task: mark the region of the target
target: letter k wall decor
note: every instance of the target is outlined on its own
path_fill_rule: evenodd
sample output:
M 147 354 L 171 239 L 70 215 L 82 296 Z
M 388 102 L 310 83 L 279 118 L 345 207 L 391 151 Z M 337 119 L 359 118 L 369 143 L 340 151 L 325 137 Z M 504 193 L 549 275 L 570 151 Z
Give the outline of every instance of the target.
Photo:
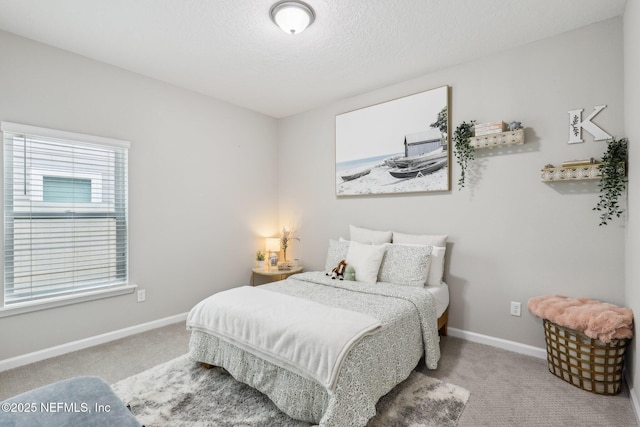
M 605 105 L 604 105 L 594 107 L 594 111 L 584 120 L 582 120 L 582 115 L 583 109 L 572 110 L 568 112 L 569 114 L 569 144 L 580 143 L 585 142 L 582 138 L 582 131 L 583 129 L 593 135 L 595 141 L 608 140 L 612 138 L 612 136 L 608 134 L 595 124 L 591 120 L 607 106 Z

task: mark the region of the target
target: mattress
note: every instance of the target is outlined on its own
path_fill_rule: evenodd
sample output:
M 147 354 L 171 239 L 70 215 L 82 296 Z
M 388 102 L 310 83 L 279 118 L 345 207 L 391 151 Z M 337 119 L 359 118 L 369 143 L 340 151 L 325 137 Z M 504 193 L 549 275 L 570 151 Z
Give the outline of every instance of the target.
M 441 317 L 444 312 L 447 308 L 449 304 L 449 292 L 448 287 L 446 283 L 442 282 L 442 285 L 426 286 L 424 287 L 434 296 L 436 307 L 436 313 L 438 318 Z

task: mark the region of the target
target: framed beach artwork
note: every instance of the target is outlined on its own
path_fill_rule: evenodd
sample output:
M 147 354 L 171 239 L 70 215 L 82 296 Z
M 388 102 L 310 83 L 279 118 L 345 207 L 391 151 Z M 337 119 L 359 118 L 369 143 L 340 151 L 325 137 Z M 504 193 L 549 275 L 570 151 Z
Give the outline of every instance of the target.
M 336 115 L 336 157 L 336 196 L 354 196 L 419 192 L 449 191 L 451 155 L 449 124 L 449 85 Z

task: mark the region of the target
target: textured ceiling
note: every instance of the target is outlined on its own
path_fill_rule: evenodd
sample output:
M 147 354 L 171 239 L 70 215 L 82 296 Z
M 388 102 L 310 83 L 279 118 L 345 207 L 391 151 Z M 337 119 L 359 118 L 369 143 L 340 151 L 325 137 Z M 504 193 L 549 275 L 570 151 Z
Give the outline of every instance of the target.
M 278 118 L 287 116 L 449 66 L 557 34 L 622 14 L 627 0 L 305 0 L 316 10 L 316 21 L 303 34 L 288 36 L 273 24 L 267 12 L 276 0 L 0 0 L 0 29 L 195 91 Z

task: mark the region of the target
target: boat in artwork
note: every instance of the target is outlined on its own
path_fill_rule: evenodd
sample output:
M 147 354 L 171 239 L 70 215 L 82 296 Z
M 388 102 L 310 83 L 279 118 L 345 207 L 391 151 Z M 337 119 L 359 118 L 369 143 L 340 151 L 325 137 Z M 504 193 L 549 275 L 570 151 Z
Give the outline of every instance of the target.
M 344 175 L 340 177 L 345 181 L 351 181 L 366 175 L 370 173 L 371 169 L 370 168 L 365 170 L 354 173 L 349 175 Z
M 389 172 L 393 177 L 404 179 L 413 178 L 430 174 L 442 168 L 447 165 L 448 159 L 446 156 L 426 161 L 411 167 L 391 169 Z
M 384 164 L 386 166 L 392 168 L 398 167 L 396 163 L 396 160 L 403 158 L 402 156 L 398 155 L 391 157 L 385 159 Z
M 398 168 L 407 168 L 417 166 L 431 160 L 437 159 L 447 154 L 441 146 L 439 148 L 429 152 L 412 156 L 396 158 L 393 161 L 394 166 Z

